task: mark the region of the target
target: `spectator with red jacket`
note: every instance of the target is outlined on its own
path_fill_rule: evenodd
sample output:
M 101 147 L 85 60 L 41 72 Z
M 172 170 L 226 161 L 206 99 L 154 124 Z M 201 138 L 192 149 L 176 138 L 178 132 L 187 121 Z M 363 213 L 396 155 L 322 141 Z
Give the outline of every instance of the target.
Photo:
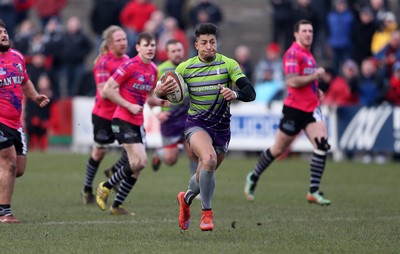
M 340 74 L 335 77 L 330 84 L 328 89 L 325 94 L 323 100 L 323 104 L 331 106 L 344 106 L 357 105 L 359 102 L 358 85 L 358 81 L 359 69 L 356 63 L 352 60 L 346 60 L 342 66 L 342 70 Z
M 61 12 L 68 2 L 68 0 L 34 0 L 33 8 L 35 9 L 37 13 L 40 18 L 42 27 L 46 27 L 45 26 L 50 19 L 50 18 L 54 17 L 58 17 L 59 20 L 61 20 Z
M 393 66 L 392 70 L 392 74 L 390 78 L 389 87 L 385 97 L 386 100 L 394 105 L 399 106 L 400 104 L 400 62 L 396 62 Z
M 126 4 L 122 10 L 119 17 L 122 26 L 126 31 L 128 39 L 129 47 L 130 50 L 133 49 L 136 42 L 136 35 L 142 32 L 147 21 L 150 20 L 152 13 L 157 10 L 157 6 L 150 0 L 132 0 Z M 133 56 L 132 52 L 128 52 L 128 56 Z

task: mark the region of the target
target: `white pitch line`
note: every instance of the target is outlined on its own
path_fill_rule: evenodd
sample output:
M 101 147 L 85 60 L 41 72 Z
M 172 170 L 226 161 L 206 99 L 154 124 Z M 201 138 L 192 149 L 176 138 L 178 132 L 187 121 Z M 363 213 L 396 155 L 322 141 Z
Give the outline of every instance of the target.
M 52 221 L 41 223 L 38 224 L 49 225 L 90 225 L 97 224 L 101 225 L 108 224 L 143 224 L 162 223 L 177 223 L 177 220 L 170 220 L 165 219 L 161 220 L 137 220 L 117 221 L 104 220 L 88 221 Z
M 174 224 L 178 221 L 174 219 L 164 219 L 158 220 L 148 220 L 144 219 L 138 220 L 126 220 L 122 221 L 106 220 L 84 221 L 52 221 L 40 223 L 35 223 L 33 224 L 54 225 L 91 225 L 120 224 L 150 224 L 159 223 Z M 323 221 L 327 222 L 338 221 L 352 222 L 361 221 L 366 221 L 371 220 L 371 218 L 363 217 L 335 217 L 331 218 L 313 219 L 313 221 Z M 272 218 L 264 220 L 262 219 L 258 220 L 265 223 L 278 222 L 307 222 L 311 219 L 301 218 L 296 218 L 290 219 L 282 218 L 270 219 Z M 400 216 L 392 216 L 384 217 L 383 216 L 374 218 L 375 221 L 400 221 Z

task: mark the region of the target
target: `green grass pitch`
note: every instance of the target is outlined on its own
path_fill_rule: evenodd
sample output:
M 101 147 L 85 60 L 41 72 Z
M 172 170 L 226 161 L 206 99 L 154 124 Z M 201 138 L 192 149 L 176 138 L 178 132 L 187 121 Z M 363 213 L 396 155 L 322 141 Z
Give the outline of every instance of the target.
M 143 172 L 135 187 L 123 206 L 137 215 L 133 216 L 113 216 L 94 205 L 84 207 L 79 194 L 82 189 L 85 165 L 88 155 L 61 153 L 32 153 L 28 154 L 28 163 L 25 175 L 17 180 L 13 200 L 14 215 L 23 222 L 17 225 L 0 225 L 0 253 L 183 253 L 400 253 L 400 169 L 398 164 L 390 163 L 383 165 L 344 162 L 338 163 L 328 161 L 325 175 L 322 184 L 322 190 L 332 202 L 330 208 L 307 204 L 305 197 L 308 189 L 309 169 L 307 160 L 292 158 L 276 161 L 260 179 L 255 201 L 250 203 L 243 197 L 244 177 L 254 165 L 258 157 L 242 157 L 228 156 L 216 173 L 216 188 L 213 203 L 215 228 L 213 232 L 202 232 L 198 226 L 201 209 L 200 202 L 195 200 L 192 206 L 192 216 L 190 228 L 182 233 L 178 226 L 177 219 L 179 207 L 176 202 L 177 193 L 186 189 L 189 177 L 188 160 L 183 155 L 175 167 L 162 166 L 158 172 L 153 172 L 149 165 Z M 95 185 L 104 179 L 103 170 L 118 158 L 118 152 L 108 154 L 95 179 Z M 109 199 L 110 204 L 114 196 L 114 192 Z

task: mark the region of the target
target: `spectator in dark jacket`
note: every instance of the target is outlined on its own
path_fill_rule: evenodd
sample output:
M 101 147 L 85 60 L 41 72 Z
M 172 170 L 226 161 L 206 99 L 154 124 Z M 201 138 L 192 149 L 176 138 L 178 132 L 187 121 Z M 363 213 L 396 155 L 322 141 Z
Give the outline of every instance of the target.
M 291 18 L 292 0 L 269 0 L 273 9 L 272 16 L 273 42 L 274 41 L 280 44 L 282 48 L 287 49 L 291 45 L 292 41 L 292 29 Z
M 187 2 L 187 0 L 165 0 L 165 12 L 166 16 L 170 16 L 175 18 L 177 21 L 180 28 L 180 29 L 185 30 L 186 28 L 186 22 L 184 16 L 184 12 L 185 2 Z
M 223 13 L 220 7 L 215 3 L 211 0 L 197 0 L 197 2 L 190 10 L 189 14 L 192 25 L 195 26 L 200 23 L 204 23 L 207 22 L 212 23 L 216 25 L 223 21 Z
M 317 13 L 311 8 L 311 0 L 296 0 L 296 3 L 291 11 L 290 15 L 291 19 L 291 28 L 293 29 L 294 24 L 299 21 L 303 19 L 305 19 L 311 22 L 313 27 L 313 38 L 318 38 L 319 26 Z M 294 36 L 292 32 L 290 42 L 294 41 Z M 314 45 L 315 47 L 314 43 L 311 47 L 311 51 L 314 51 Z
M 62 71 L 63 67 L 63 52 L 64 48 L 63 39 L 63 27 L 57 18 L 51 18 L 46 25 L 44 30 L 44 34 L 45 50 L 47 55 L 51 56 L 52 59 L 51 64 L 51 74 L 55 77 L 57 77 L 52 84 L 53 97 L 51 98 L 56 101 L 58 98 L 66 96 L 66 82 Z
M 374 21 L 373 11 L 368 7 L 365 7 L 360 10 L 358 17 L 355 22 L 355 24 L 352 35 L 352 60 L 353 58 L 360 67 L 362 60 L 372 56 L 371 49 L 371 45 L 372 37 L 375 31 L 378 27 Z
M 102 35 L 103 31 L 111 25 L 115 25 L 120 26 L 119 16 L 124 5 L 123 1 L 119 0 L 94 0 L 92 9 L 90 13 L 90 21 L 91 27 L 94 33 L 100 38 Z
M 82 32 L 80 20 L 75 16 L 73 16 L 68 19 L 66 27 L 66 32 L 64 33 L 63 40 L 64 47 L 63 48 L 63 58 L 64 68 L 66 72 L 67 82 L 67 86 L 68 96 L 75 95 L 77 90 L 79 90 L 78 84 L 84 72 L 84 65 L 86 58 L 90 52 L 92 48 L 92 44 L 87 35 Z

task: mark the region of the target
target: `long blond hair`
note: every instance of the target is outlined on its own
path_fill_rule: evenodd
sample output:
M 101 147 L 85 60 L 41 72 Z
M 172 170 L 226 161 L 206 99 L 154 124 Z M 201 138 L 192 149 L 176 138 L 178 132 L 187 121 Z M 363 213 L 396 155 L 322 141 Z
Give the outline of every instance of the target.
M 112 25 L 107 28 L 107 29 L 103 31 L 101 44 L 99 48 L 99 52 L 97 56 L 94 61 L 94 63 L 95 65 L 101 56 L 106 54 L 109 49 L 108 46 L 109 43 L 112 42 L 113 38 L 112 36 L 115 32 L 120 30 L 122 31 L 124 30 L 120 27 L 115 25 Z

